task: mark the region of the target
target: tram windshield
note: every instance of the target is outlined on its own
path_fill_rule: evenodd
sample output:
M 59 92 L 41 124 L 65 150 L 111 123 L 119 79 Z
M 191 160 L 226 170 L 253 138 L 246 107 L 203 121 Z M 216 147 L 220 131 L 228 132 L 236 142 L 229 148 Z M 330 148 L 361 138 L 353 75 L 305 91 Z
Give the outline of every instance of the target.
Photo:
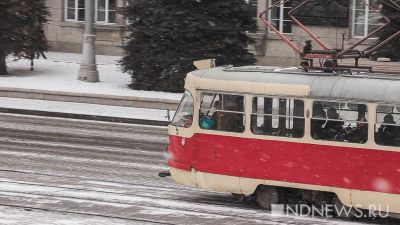
M 184 93 L 183 97 L 173 119 L 171 123 L 171 125 L 181 127 L 187 128 L 191 127 L 193 120 L 193 106 L 194 106 L 193 102 L 193 98 L 192 94 L 188 91 L 186 90 Z

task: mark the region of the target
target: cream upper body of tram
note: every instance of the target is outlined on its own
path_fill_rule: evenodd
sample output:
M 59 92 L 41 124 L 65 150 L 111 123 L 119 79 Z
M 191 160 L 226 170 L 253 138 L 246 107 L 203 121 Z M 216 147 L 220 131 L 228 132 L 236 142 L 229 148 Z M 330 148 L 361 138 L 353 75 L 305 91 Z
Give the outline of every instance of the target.
M 372 209 L 400 213 L 400 76 L 390 74 L 302 72 L 293 69 L 282 69 L 270 67 L 250 66 L 246 67 L 218 67 L 194 71 L 187 75 L 185 86 L 186 91 L 174 118 L 169 127 L 170 143 L 168 149 L 170 156 L 168 163 L 172 177 L 176 182 L 189 186 L 203 189 L 247 195 L 253 195 L 260 186 L 268 186 L 334 193 L 345 206 Z

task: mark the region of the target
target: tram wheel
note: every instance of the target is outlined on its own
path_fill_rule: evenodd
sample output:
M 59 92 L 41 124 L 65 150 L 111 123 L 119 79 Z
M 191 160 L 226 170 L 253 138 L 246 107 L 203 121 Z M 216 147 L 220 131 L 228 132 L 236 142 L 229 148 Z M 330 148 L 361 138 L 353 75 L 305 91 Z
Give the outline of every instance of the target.
M 271 210 L 273 204 L 278 204 L 280 201 L 280 196 L 279 192 L 277 188 L 272 186 L 261 186 L 257 189 L 256 196 L 256 201 L 260 207 L 267 210 Z
M 351 208 L 346 206 L 342 203 L 338 197 L 335 197 L 333 201 L 334 211 L 335 215 L 339 218 L 344 219 L 351 219 L 355 217 L 356 213 L 355 209 L 352 206 Z

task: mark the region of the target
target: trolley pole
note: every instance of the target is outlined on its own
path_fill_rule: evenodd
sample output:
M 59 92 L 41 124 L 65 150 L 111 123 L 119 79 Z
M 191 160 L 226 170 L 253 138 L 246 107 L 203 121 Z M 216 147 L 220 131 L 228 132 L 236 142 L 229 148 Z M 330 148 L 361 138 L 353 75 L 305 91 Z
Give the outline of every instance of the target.
M 95 52 L 95 39 L 96 37 L 94 27 L 94 3 L 93 5 L 94 0 L 85 0 L 85 32 L 83 36 L 83 44 L 81 64 L 78 79 L 83 81 L 92 82 L 99 82 L 99 76 L 97 68 Z

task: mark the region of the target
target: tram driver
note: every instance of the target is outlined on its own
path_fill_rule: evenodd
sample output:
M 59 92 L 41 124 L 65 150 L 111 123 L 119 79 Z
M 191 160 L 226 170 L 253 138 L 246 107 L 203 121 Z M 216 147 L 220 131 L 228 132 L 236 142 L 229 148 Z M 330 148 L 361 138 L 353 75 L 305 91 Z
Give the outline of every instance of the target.
M 380 144 L 386 145 L 389 146 L 395 146 L 396 135 L 396 131 L 397 127 L 395 126 L 396 122 L 395 122 L 392 114 L 387 114 L 384 118 L 383 124 L 382 124 L 378 130 L 377 138 L 377 142 Z
M 216 100 L 211 111 L 213 112 L 211 116 L 202 116 L 200 122 L 200 126 L 202 129 L 215 130 L 226 131 L 227 129 L 227 119 L 228 115 L 222 111 L 222 105 L 221 105 L 219 100 Z
M 214 105 L 212 110 L 213 112 L 212 116 L 206 115 L 201 113 L 200 116 L 200 120 L 199 124 L 202 129 L 213 130 L 217 129 L 217 123 L 218 119 L 222 116 L 222 112 L 217 110 L 221 110 L 221 108 L 218 100 L 214 102 Z
M 211 119 L 212 118 L 215 124 L 214 127 L 214 129 L 219 130 L 221 130 L 222 124 L 221 125 L 222 117 L 224 116 L 222 111 L 219 110 L 222 110 L 222 105 L 221 107 L 220 100 L 219 102 L 218 100 L 214 102 L 214 110 L 216 110 L 212 115 Z

